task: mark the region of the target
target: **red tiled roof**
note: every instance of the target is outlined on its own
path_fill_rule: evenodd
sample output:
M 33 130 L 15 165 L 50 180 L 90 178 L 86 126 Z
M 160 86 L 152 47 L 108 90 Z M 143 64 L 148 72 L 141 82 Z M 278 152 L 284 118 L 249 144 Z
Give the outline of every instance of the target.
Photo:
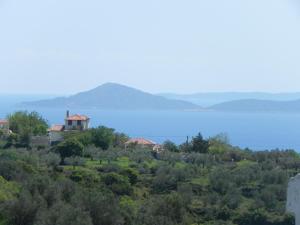
M 67 120 L 78 121 L 85 121 L 90 119 L 86 116 L 84 115 L 80 115 L 76 114 L 74 115 L 72 115 L 66 118 Z
M 0 125 L 7 125 L 9 123 L 8 120 L 0 119 Z
M 156 145 L 156 143 L 150 140 L 149 140 L 142 138 L 133 138 L 131 139 L 124 144 L 133 144 L 135 143 L 139 145 Z
M 59 132 L 64 130 L 65 126 L 63 125 L 54 125 L 48 130 L 50 131 Z

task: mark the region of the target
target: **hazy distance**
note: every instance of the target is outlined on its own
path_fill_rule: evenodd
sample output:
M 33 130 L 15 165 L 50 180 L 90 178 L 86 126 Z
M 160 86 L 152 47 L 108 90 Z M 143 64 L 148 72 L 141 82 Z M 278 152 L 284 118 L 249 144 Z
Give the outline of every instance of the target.
M 0 5 L 0 24 L 1 28 L 0 45 L 0 63 L 1 93 L 71 94 L 90 89 L 107 82 L 116 82 L 154 93 L 166 92 L 187 93 L 219 91 L 253 91 L 276 92 L 299 92 L 300 72 L 300 65 L 298 61 L 300 54 L 299 38 L 300 10 L 299 3 L 294 0 L 254 0 L 250 1 L 230 0 L 226 1 L 220 0 L 203 1 L 195 0 L 182 1 L 176 0 L 163 0 L 144 1 L 132 0 L 124 1 L 120 0 L 106 1 L 91 0 L 87 1 L 29 0 L 1 0 Z

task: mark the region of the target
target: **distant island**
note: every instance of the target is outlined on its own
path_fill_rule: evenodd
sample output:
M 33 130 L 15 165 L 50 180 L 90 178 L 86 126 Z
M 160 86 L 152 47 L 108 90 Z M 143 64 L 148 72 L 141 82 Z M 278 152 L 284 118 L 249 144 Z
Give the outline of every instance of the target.
M 279 101 L 265 100 L 249 99 L 245 99 L 243 100 L 239 100 L 221 103 L 210 107 L 210 109 L 217 111 L 237 111 L 242 112 L 240 111 L 247 112 L 300 112 L 300 100 L 288 101 Z
M 21 104 L 25 106 L 46 107 L 57 107 L 80 108 L 89 108 L 108 109 L 119 110 L 123 109 L 134 110 L 197 110 L 202 108 L 195 104 L 182 100 L 178 100 L 168 99 L 164 97 L 155 95 L 141 91 L 137 89 L 114 83 L 106 83 L 94 89 L 84 92 L 73 95 L 69 97 L 60 97 L 56 98 L 37 101 L 27 102 Z
M 199 104 L 204 105 L 206 110 L 219 111 L 246 112 L 300 112 L 300 93 L 275 93 L 253 92 L 226 92 L 222 93 L 201 93 L 188 95 L 160 94 L 160 95 L 170 99 L 174 99 L 188 101 L 195 104 Z
M 22 106 L 45 107 L 74 108 L 89 108 L 96 109 L 119 110 L 179 110 L 202 111 L 216 111 L 257 112 L 300 112 L 300 93 L 280 93 L 276 94 L 268 93 L 249 92 L 241 93 L 237 92 L 217 93 L 202 93 L 191 95 L 162 94 L 156 95 L 145 92 L 134 88 L 119 84 L 113 83 L 107 83 L 91 90 L 83 92 L 67 97 L 60 97 L 36 101 L 25 102 L 21 103 Z M 198 103 L 203 103 L 204 107 Z
M 200 92 L 202 93 L 186 94 L 164 93 L 157 94 L 169 99 L 181 100 L 190 102 L 201 106 L 208 107 L 221 103 L 234 101 L 241 100 L 245 100 L 252 99 L 259 100 L 282 101 L 291 101 L 295 100 L 300 99 L 300 92 L 283 93 L 279 93 L 257 92 Z

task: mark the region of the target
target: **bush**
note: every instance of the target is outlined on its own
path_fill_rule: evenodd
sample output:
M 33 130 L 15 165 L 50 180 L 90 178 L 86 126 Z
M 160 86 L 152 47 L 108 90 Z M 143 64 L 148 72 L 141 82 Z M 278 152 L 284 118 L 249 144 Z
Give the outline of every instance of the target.
M 103 181 L 115 194 L 120 195 L 130 195 L 132 192 L 132 188 L 131 186 L 128 178 L 124 176 L 120 175 L 116 173 L 108 173 L 110 174 L 105 174 L 102 178 Z

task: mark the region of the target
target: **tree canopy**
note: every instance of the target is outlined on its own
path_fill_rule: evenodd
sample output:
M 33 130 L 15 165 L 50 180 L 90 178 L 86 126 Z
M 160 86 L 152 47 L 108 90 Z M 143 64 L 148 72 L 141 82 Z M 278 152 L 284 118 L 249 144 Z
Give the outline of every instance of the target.
M 39 114 L 36 112 L 18 111 L 8 116 L 9 126 L 10 130 L 16 135 L 9 138 L 11 138 L 11 144 L 15 143 L 22 146 L 29 146 L 31 137 L 34 136 L 43 135 L 47 134 L 48 124 L 46 120 Z

